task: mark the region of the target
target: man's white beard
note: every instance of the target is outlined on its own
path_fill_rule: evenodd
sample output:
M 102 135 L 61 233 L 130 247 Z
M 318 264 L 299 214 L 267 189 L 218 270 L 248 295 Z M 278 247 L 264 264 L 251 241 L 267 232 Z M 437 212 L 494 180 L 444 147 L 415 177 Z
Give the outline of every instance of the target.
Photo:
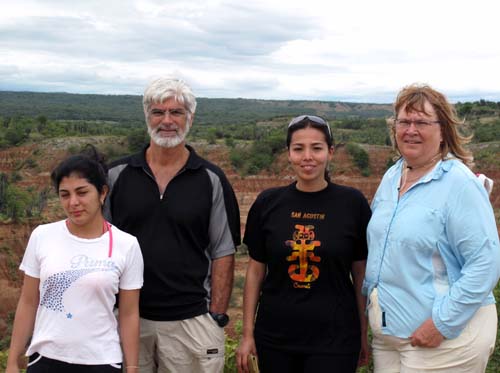
M 161 147 L 168 148 L 172 148 L 177 146 L 183 142 L 189 132 L 190 126 L 186 122 L 185 131 L 183 131 L 177 126 L 177 134 L 172 137 L 164 137 L 159 134 L 158 130 L 162 128 L 165 129 L 170 127 L 159 124 L 156 128 L 152 129 L 149 124 L 147 125 L 148 133 L 153 142 L 157 145 Z

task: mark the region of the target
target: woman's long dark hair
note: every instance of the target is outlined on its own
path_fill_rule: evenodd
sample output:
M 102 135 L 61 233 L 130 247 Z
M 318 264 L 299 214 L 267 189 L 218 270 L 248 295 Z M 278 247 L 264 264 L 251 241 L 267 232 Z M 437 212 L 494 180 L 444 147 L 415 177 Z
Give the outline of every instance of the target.
M 94 146 L 88 144 L 80 154 L 74 155 L 67 158 L 58 164 L 58 166 L 51 172 L 51 180 L 57 194 L 62 179 L 71 175 L 74 174 L 86 179 L 91 184 L 95 186 L 99 194 L 102 194 L 105 186 L 107 186 L 107 165 L 106 167 L 104 156 L 98 152 Z

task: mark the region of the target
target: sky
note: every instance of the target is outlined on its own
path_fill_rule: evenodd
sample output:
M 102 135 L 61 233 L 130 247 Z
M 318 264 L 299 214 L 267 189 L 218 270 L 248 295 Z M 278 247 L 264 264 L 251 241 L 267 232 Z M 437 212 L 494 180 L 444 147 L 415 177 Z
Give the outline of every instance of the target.
M 185 79 L 198 97 L 229 98 L 286 99 L 391 103 L 401 88 L 412 83 L 426 83 L 444 93 L 452 102 L 485 99 L 500 102 L 500 0 L 341 0 L 72 0 L 0 0 L 0 90 L 141 95 L 146 85 L 156 77 L 168 75 Z

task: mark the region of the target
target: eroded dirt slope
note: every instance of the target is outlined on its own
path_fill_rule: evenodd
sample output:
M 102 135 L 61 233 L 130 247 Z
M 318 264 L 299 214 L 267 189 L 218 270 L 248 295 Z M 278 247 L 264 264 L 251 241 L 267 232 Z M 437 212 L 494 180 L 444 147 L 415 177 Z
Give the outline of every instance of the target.
M 17 173 L 20 179 L 18 185 L 25 187 L 30 186 L 39 191 L 50 186 L 49 177 L 51 169 L 68 154 L 66 149 L 72 145 L 77 146 L 88 143 L 104 148 L 111 146 L 124 146 L 125 140 L 121 138 L 100 137 L 72 138 L 47 140 L 40 143 L 0 150 L 0 172 L 10 174 Z M 52 194 L 41 218 L 26 220 L 22 224 L 11 222 L 0 222 L 0 337 L 6 334 L 6 321 L 8 314 L 14 312 L 19 294 L 22 278 L 17 269 L 23 254 L 26 243 L 33 228 L 38 224 L 58 219 L 63 216 L 54 193 Z M 232 167 L 229 160 L 229 149 L 223 145 L 209 145 L 205 143 L 194 143 L 193 145 L 199 154 L 220 166 L 225 172 L 233 186 L 240 206 L 242 232 L 244 227 L 248 210 L 258 194 L 263 190 L 271 187 L 285 185 L 293 181 L 293 174 L 288 164 L 286 152 L 281 155 L 272 167 L 273 171 L 265 171 L 257 175 L 242 177 Z M 364 178 L 353 163 L 343 146 L 336 149 L 332 165 L 332 180 L 337 183 L 352 186 L 361 190 L 370 202 L 387 165 L 388 161 L 392 154 L 390 147 L 374 146 L 364 146 L 370 156 L 371 175 Z M 240 257 L 237 264 L 236 272 L 235 289 L 230 312 L 233 316 L 229 331 L 234 329 L 234 320 L 241 319 L 241 290 L 246 264 L 246 257 Z M 480 170 L 495 181 L 495 187 L 491 199 L 495 208 L 500 209 L 500 170 L 490 166 Z

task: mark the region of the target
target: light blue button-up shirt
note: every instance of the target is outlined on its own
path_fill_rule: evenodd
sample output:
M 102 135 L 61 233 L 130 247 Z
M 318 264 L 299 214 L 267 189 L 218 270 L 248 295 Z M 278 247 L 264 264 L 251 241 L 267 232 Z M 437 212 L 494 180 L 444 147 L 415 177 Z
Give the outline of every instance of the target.
M 401 159 L 385 173 L 372 203 L 373 214 L 367 229 L 367 238 L 369 251 L 363 291 L 366 296 L 377 286 L 379 303 L 383 313 L 382 324 L 382 333 L 407 339 L 427 318 L 431 317 L 440 333 L 447 338 L 454 338 L 458 336 L 480 306 L 495 303 L 492 291 L 500 277 L 500 246 L 494 214 L 486 190 L 473 173 L 460 160 L 453 159 L 439 162 L 432 171 L 423 177 L 399 198 L 398 191 L 403 163 Z

